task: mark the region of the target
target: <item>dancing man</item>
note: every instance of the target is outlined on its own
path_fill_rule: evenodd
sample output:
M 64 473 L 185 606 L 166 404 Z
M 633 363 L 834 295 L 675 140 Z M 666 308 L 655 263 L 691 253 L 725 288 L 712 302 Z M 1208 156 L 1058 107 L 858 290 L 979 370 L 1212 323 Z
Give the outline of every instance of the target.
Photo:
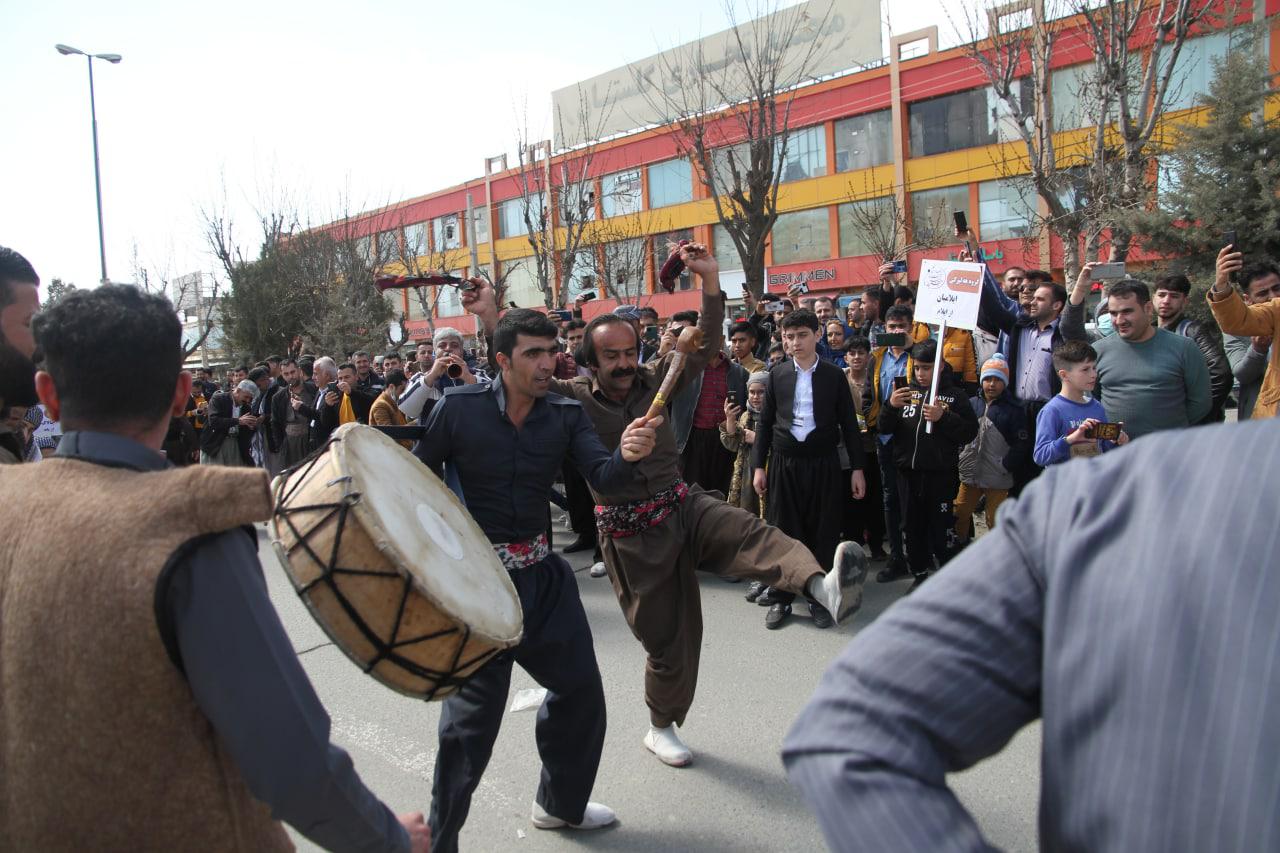
M 504 713 L 513 662 L 525 669 L 549 693 L 538 713 L 536 740 L 543 765 L 532 817 L 535 828 L 598 829 L 617 820 L 612 808 L 588 801 L 598 769 L 606 726 L 604 695 L 591 633 L 570 566 L 547 545 L 547 495 L 567 455 L 595 491 L 618 491 L 631 488 L 639 462 L 652 451 L 658 417 L 648 426 L 642 416 L 629 423 L 612 454 L 601 444 L 579 402 L 550 392 L 558 349 L 556 325 L 540 312 L 517 308 L 498 322 L 490 349 L 500 372 L 495 380 L 448 388 L 427 419 L 426 433 L 413 452 L 439 475 L 446 459 L 458 472 L 469 510 L 507 567 L 524 611 L 524 634 L 519 646 L 495 658 L 442 704 L 429 824 L 435 853 L 454 851 L 474 792 L 490 757 Z
M 687 766 L 693 757 L 676 730 L 685 720 L 695 694 L 703 626 L 696 569 L 759 581 L 780 590 L 802 594 L 841 621 L 860 608 L 867 560 L 859 546 L 844 542 L 836 552 L 832 573 L 825 573 L 808 548 L 753 515 L 682 481 L 674 432 L 666 421 L 657 426 L 654 451 L 635 467 L 637 476 L 619 487 L 601 488 L 592 483 L 604 560 L 627 622 L 646 650 L 645 693 L 652 723 L 642 742 L 668 766 Z M 607 448 L 617 446 L 629 427 L 646 414 L 673 362 L 674 351 L 639 365 L 640 336 L 633 325 L 612 313 L 591 320 L 581 349 L 592 376 L 551 382 L 551 391 L 578 399 Z M 685 357 L 685 367 L 669 397 L 674 397 L 703 368 L 720 345 L 723 308 L 716 261 L 703 245 L 687 244 L 678 249 L 687 268 L 702 280 L 702 306 L 699 323 L 704 342 L 699 350 Z M 489 334 L 500 325 L 492 288 L 485 284 L 463 297 L 464 306 L 477 316 Z

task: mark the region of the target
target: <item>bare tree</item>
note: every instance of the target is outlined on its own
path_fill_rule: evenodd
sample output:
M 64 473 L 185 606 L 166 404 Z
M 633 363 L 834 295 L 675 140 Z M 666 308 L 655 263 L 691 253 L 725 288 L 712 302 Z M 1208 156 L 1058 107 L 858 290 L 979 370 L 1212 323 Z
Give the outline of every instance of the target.
M 746 0 L 747 21 L 741 22 L 734 0 L 725 0 L 731 26 L 724 57 L 707 57 L 701 43 L 663 55 L 653 70 L 635 70 L 636 84 L 661 123 L 673 125 L 679 151 L 695 165 L 698 177 L 713 198 L 717 217 L 740 255 L 747 285 L 758 298 L 763 294 L 765 246 L 778 215 L 777 196 L 790 137 L 790 111 L 795 87 L 808 80 L 823 51 L 823 33 L 832 12 L 829 6 L 821 18 L 814 20 L 803 6 L 781 9 L 779 0 Z
M 1085 258 L 1095 258 L 1108 231 L 1117 259 L 1125 258 L 1133 238 L 1123 224 L 1129 212 L 1147 202 L 1154 136 L 1178 72 L 1177 60 L 1186 40 L 1207 17 L 1211 0 L 1019 0 L 987 8 L 975 4 L 965 8 L 970 38 L 967 51 L 981 69 L 1005 114 L 1000 126 L 1013 129 L 1026 154 L 1014 161 L 996 164 L 1024 198 L 1039 201 L 1031 217 L 1036 232 L 1047 229 L 1063 241 L 1066 277 L 1074 278 L 1081 264 L 1082 243 Z M 1079 119 L 1071 128 L 1059 127 L 1053 99 L 1053 55 L 1066 31 L 1084 39 L 1092 49 L 1092 61 L 1070 92 L 1080 106 Z M 1062 147 L 1058 131 L 1087 127 L 1087 142 Z M 1154 35 L 1147 64 L 1141 64 L 1147 29 Z
M 191 334 L 183 337 L 183 361 L 203 346 L 216 324 L 218 314 L 216 309 L 219 297 L 219 282 L 215 279 L 209 279 L 209 287 L 205 283 L 205 277 L 199 272 L 174 277 L 171 273 L 172 260 L 167 259 L 161 264 L 143 262 L 137 241 L 132 245 L 131 264 L 134 281 L 139 288 L 147 292 L 165 296 L 172 302 L 176 310 L 183 316 L 184 324 L 188 321 L 188 315 L 194 314 L 194 327 Z
M 851 227 L 861 240 L 866 251 L 883 259 L 903 260 L 912 251 L 935 249 L 951 240 L 950 212 L 935 207 L 909 224 L 906 212 L 899 204 L 894 192 L 883 192 L 886 188 L 873 186 L 866 178 L 860 191 L 850 182 L 848 186 L 848 197 L 852 200 L 846 208 Z M 912 237 L 909 241 L 903 236 L 909 233 Z

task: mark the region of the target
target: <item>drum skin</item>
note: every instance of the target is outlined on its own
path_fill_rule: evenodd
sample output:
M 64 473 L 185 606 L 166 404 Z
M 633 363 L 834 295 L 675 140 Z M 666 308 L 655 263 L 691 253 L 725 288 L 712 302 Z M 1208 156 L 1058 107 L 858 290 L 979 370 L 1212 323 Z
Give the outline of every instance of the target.
M 340 444 L 354 429 L 377 435 L 376 440 L 362 434 L 361 441 L 386 441 L 403 456 L 406 473 L 424 478 L 420 487 L 433 501 L 457 500 L 421 462 L 390 440 L 365 425 L 349 424 L 340 428 L 322 454 L 277 478 L 272 487 L 278 506 L 269 527 L 272 542 L 290 581 L 318 623 L 343 652 L 378 681 L 405 695 L 431 700 L 445 699 L 496 654 L 520 642 L 519 598 L 486 539 L 467 544 L 491 558 L 489 565 L 477 565 L 473 556 L 464 570 L 497 572 L 487 587 L 489 596 L 511 596 L 494 602 L 493 611 L 509 612 L 514 599 L 515 619 L 487 636 L 443 607 L 414 575 L 441 569 L 439 555 L 434 555 L 437 565 L 403 565 L 415 549 L 391 548 L 366 506 L 356 511 L 362 499 L 359 473 L 351 477 L 354 460 L 344 459 Z M 483 537 L 468 515 L 466 519 L 475 529 L 456 531 L 459 535 Z

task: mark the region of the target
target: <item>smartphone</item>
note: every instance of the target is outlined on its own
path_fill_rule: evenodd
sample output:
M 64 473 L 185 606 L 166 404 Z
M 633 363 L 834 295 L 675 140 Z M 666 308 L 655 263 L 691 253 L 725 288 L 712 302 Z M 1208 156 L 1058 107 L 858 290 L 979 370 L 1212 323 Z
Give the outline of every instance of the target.
M 1238 242 L 1236 230 L 1232 229 L 1223 233 L 1221 247 L 1232 246 L 1235 252 L 1243 251 L 1242 250 Z
M 766 304 L 766 310 L 770 313 L 775 313 L 785 311 L 787 306 L 782 301 L 774 301 Z
M 553 309 L 548 312 L 550 316 L 554 317 L 561 321 L 568 321 L 572 319 L 572 313 L 570 310 L 558 309 Z
M 1100 281 L 1121 279 L 1126 276 L 1125 262 L 1110 262 L 1097 264 L 1093 269 L 1091 275 L 1091 279 Z
M 597 298 L 597 294 L 594 290 L 581 294 L 582 301 L 588 301 L 593 300 Z
M 643 339 L 646 343 L 657 344 L 660 338 L 660 328 L 655 324 L 643 328 Z
M 896 274 L 906 274 L 908 270 L 907 260 L 897 260 L 893 262 L 893 272 Z
M 895 391 L 908 387 L 908 381 L 906 375 L 897 375 L 893 377 L 893 386 Z
M 907 337 L 906 333 L 896 333 L 882 332 L 875 336 L 875 346 L 879 347 L 882 346 L 904 348 L 907 346 Z
M 1112 441 L 1118 441 L 1123 428 L 1123 422 L 1111 423 L 1099 423 L 1085 433 L 1088 438 Z
M 967 233 L 968 229 L 967 222 L 967 217 L 964 211 L 956 211 L 952 213 L 955 226 L 956 236 L 964 237 Z

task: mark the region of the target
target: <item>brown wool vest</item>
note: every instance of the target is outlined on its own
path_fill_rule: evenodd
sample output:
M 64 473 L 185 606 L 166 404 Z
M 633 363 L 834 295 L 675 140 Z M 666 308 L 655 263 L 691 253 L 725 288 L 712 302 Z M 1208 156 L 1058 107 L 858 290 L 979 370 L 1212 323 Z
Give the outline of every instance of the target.
M 0 850 L 158 850 L 267 851 L 293 849 L 287 835 L 265 805 L 255 800 L 165 649 L 156 621 L 154 588 L 167 561 L 187 541 L 268 518 L 271 502 L 263 471 L 203 466 L 144 473 L 55 457 L 35 465 L 6 466 L 0 474 Z

